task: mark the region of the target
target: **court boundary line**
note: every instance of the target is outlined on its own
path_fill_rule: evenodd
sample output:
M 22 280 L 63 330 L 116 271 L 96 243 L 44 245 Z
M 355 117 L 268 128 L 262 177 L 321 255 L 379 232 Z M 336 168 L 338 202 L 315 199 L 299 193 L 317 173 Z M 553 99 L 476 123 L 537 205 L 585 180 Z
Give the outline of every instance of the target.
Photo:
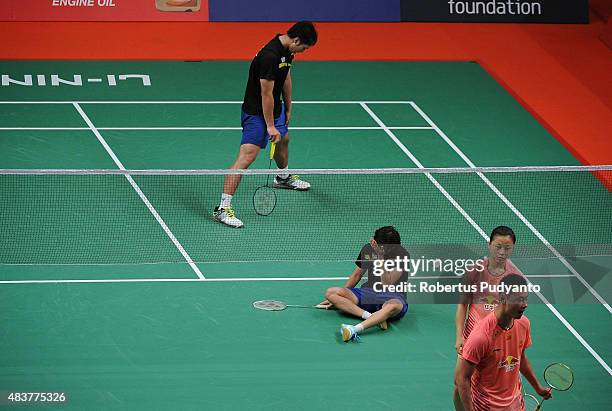
M 310 278 L 306 277 L 251 277 L 241 278 L 205 278 L 201 279 L 197 278 L 153 278 L 101 279 L 73 279 L 51 280 L 1 280 L 0 284 L 33 284 L 64 283 L 119 283 L 142 282 L 246 282 L 269 281 L 333 281 L 346 280 L 346 277 L 314 277 Z
M 342 168 L 302 169 L 290 168 L 287 172 L 311 175 L 326 174 L 365 174 L 369 175 L 378 174 L 413 174 L 424 175 L 428 173 L 435 174 L 463 173 L 470 174 L 475 174 L 476 172 L 489 173 L 547 172 L 575 172 L 598 171 L 612 171 L 612 165 L 600 165 L 596 166 L 532 166 L 510 167 L 478 167 L 472 168 L 468 167 L 430 168 L 426 167 L 420 168 Z M 276 170 L 260 169 L 129 169 L 60 169 L 56 168 L 52 169 L 0 169 L 0 174 L 24 175 L 28 174 L 35 175 L 57 174 L 66 175 L 155 175 L 159 176 L 166 175 L 226 175 L 230 174 L 255 175 L 276 174 Z
M 548 300 L 548 299 L 539 292 L 535 293 L 540 299 L 570 332 L 608 373 L 612 377 L 612 369 L 603 359 L 578 332 L 560 313 Z M 365 102 L 360 105 L 382 128 L 383 126 L 385 132 L 398 146 L 419 168 L 424 167 L 416 158 L 382 121 L 367 105 Z M 442 192 L 447 199 L 452 199 L 451 202 L 463 216 L 467 218 L 470 223 L 481 235 L 487 241 L 489 241 L 489 237 L 482 229 L 448 193 L 441 186 L 435 179 L 430 178 L 430 181 L 436 181 L 435 185 L 440 187 Z
M 129 183 L 136 192 L 155 219 L 160 225 L 164 231 L 192 269 L 199 278 L 200 281 L 206 279 L 197 266 L 193 261 L 182 245 L 177 239 L 143 192 L 130 175 L 125 175 L 125 176 Z M 73 106 L 88 126 L 107 153 L 115 163 L 120 170 L 125 170 L 125 167 L 110 147 L 104 138 L 83 110 L 78 103 L 73 103 Z
M 112 266 L 130 266 L 128 267 L 141 266 L 170 265 L 183 264 L 183 261 L 152 261 L 148 262 L 127 263 L 123 262 L 99 263 L 4 263 L 0 262 L 0 267 L 45 267 L 62 266 L 89 267 Z M 200 264 L 211 265 L 228 264 L 239 264 L 282 263 L 289 260 L 276 259 L 266 259 L 264 260 L 230 260 L 202 261 L 198 260 L 193 262 Z M 317 263 L 321 264 L 336 263 L 354 263 L 354 259 L 337 259 L 332 260 L 290 260 L 293 263 Z M 527 262 L 549 260 L 557 260 L 556 257 L 514 257 L 512 261 L 518 261 Z M 594 254 L 590 255 L 580 255 L 570 256 L 573 258 L 589 258 L 612 257 L 612 255 L 606 254 Z M 412 248 L 412 244 L 403 244 L 408 248 Z
M 74 279 L 20 280 L 0 280 L 0 284 L 25 284 L 68 283 L 114 283 L 137 282 L 246 282 L 269 281 L 339 281 L 346 280 L 346 276 L 340 277 L 241 277 L 219 278 L 206 278 L 202 279 L 188 278 L 150 278 L 88 279 Z M 408 282 L 412 281 L 429 280 L 461 280 L 462 278 L 458 276 L 416 276 L 408 278 Z M 535 275 L 525 276 L 528 278 L 576 278 L 572 275 L 555 274 L 551 275 Z
M 133 100 L 109 100 L 105 101 L 85 100 L 42 100 L 10 101 L 0 101 L 0 104 L 71 104 L 75 103 L 84 104 L 243 104 L 243 100 L 198 100 L 190 101 L 186 100 L 182 101 L 142 100 L 143 101 Z M 292 104 L 357 104 L 366 102 L 372 104 L 409 104 L 413 101 L 407 100 L 396 100 L 392 101 L 378 100 L 367 101 L 359 100 L 305 100 L 301 101 L 292 101 Z
M 561 254 L 514 205 L 482 172 L 476 173 L 497 196 L 531 231 L 559 260 L 566 268 L 576 276 L 583 285 L 604 307 L 612 315 L 612 308 L 602 296 L 596 291 L 592 287 L 565 258 Z M 439 136 L 454 150 L 470 168 L 476 168 L 475 164 L 459 148 L 431 119 L 415 102 L 410 102 L 410 104 L 428 124 L 430 124 Z
M 180 131 L 184 130 L 189 131 L 231 131 L 242 130 L 242 127 L 180 127 L 97 127 L 98 130 L 111 131 Z M 291 130 L 377 130 L 381 130 L 381 127 L 361 126 L 290 126 Z M 0 127 L 0 131 L 85 131 L 90 129 L 87 127 Z M 394 126 L 389 129 L 400 130 L 432 130 L 433 128 L 429 126 Z

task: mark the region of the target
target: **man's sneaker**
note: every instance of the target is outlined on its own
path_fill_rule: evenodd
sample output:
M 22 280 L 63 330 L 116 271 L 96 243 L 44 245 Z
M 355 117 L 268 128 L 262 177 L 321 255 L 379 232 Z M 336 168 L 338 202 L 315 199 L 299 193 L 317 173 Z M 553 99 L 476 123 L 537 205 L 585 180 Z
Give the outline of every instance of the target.
M 230 207 L 224 208 L 215 207 L 213 215 L 214 219 L 219 222 L 231 227 L 238 228 L 243 227 L 243 222 L 235 216 L 234 210 Z
M 342 323 L 340 331 L 342 338 L 344 342 L 352 341 L 356 341 L 360 339 L 360 338 L 354 328 L 354 326 L 343 324 Z
M 283 179 L 278 176 L 275 176 L 273 187 L 275 188 L 288 189 L 294 190 L 305 191 L 309 189 L 311 185 L 307 182 L 300 179 L 298 175 L 289 175 L 287 179 Z

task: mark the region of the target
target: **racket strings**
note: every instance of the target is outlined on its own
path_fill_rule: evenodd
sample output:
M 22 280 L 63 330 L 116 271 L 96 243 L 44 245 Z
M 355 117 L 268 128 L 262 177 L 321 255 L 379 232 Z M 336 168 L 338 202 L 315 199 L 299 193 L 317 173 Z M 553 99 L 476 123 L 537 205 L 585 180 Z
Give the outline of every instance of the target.
M 256 189 L 253 198 L 253 205 L 255 210 L 257 214 L 265 216 L 271 214 L 274 209 L 276 205 L 276 195 L 273 190 L 273 189 L 267 186 L 263 186 Z
M 270 188 L 270 174 L 267 174 L 266 179 L 266 185 L 257 188 L 253 196 L 253 206 L 257 214 L 264 216 L 270 215 L 275 209 L 277 198 L 272 188 Z M 272 143 L 270 148 L 269 165 L 268 171 L 269 169 L 270 171 L 276 148 L 276 144 Z
M 547 367 L 544 373 L 544 377 L 549 386 L 555 389 L 555 390 L 564 391 L 568 390 L 572 385 L 574 379 L 572 370 L 564 364 L 560 363 L 555 363 Z
M 539 411 L 540 409 L 540 402 L 532 395 L 528 394 L 524 394 L 523 401 L 524 399 L 525 410 L 528 411 Z
M 272 300 L 262 300 L 260 301 L 256 301 L 252 304 L 255 308 L 264 310 L 273 311 L 284 310 L 287 306 L 286 304 L 280 301 Z

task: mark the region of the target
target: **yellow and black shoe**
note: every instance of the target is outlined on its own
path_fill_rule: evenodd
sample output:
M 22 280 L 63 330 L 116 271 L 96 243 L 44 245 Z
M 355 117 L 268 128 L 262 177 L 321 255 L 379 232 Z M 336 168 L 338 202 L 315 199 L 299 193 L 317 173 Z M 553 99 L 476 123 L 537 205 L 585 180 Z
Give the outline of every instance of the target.
M 225 208 L 216 207 L 214 210 L 213 216 L 215 220 L 221 223 L 234 228 L 239 228 L 243 227 L 243 222 L 235 216 L 234 210 L 229 206 Z
M 290 175 L 285 179 L 275 175 L 273 187 L 275 188 L 295 190 L 302 191 L 307 191 L 312 186 L 308 182 L 301 180 L 298 175 Z

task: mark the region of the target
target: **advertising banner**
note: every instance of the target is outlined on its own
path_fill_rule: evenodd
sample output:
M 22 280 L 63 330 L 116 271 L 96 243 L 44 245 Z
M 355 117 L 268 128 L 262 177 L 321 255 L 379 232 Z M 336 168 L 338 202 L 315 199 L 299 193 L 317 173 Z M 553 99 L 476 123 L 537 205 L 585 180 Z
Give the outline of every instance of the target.
M 386 22 L 399 21 L 400 0 L 310 0 L 306 1 L 290 0 L 279 1 L 275 0 L 209 0 L 210 21 L 281 21 L 286 22 L 304 20 L 338 22 Z
M 401 21 L 443 22 L 502 22 L 525 23 L 588 23 L 588 0 L 401 0 Z
M 208 21 L 208 0 L 22 0 L 18 1 L 8 0 L 1 0 L 0 5 L 0 21 L 7 21 Z
M 275 0 L 64 0 L 1 0 L 0 5 L 0 21 L 185 21 L 254 22 L 311 20 L 317 22 L 394 22 L 398 21 L 449 22 L 504 22 L 527 23 L 588 23 L 588 0 L 375 0 L 311 0 L 307 2 L 292 0 L 279 1 Z

